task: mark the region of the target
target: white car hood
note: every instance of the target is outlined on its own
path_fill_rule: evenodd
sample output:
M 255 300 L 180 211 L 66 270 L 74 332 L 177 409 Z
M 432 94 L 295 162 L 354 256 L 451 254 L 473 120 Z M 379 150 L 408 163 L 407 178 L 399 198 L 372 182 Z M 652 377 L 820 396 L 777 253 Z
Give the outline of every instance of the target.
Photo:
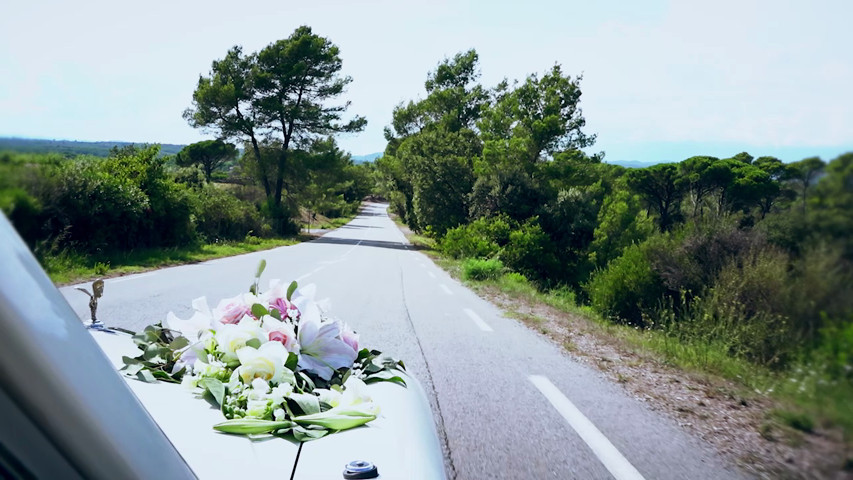
M 381 478 L 408 479 L 445 479 L 443 459 L 434 426 L 430 408 L 420 384 L 410 376 L 404 374 L 408 387 L 384 382 L 368 385 L 368 392 L 381 409 L 380 417 L 364 426 L 335 434 L 304 444 L 300 453 L 300 444 L 277 438 L 255 441 L 239 436 L 217 433 L 211 426 L 224 420 L 221 412 L 195 396 L 182 385 L 159 382 L 153 385 L 125 376 L 128 385 L 195 473 L 202 479 L 267 478 L 289 478 L 298 457 L 294 479 L 328 479 L 341 478 L 345 465 L 356 460 L 366 460 L 377 466 Z M 93 331 L 93 336 L 117 369 L 123 365 L 122 356 L 137 356 L 140 352 L 127 334 Z

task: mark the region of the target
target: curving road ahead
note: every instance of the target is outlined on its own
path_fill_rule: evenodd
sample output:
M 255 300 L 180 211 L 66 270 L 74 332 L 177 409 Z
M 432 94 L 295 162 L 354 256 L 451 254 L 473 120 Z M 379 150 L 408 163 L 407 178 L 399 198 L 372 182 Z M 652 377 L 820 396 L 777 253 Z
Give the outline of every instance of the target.
M 386 204 L 369 203 L 356 220 L 314 241 L 293 246 L 107 280 L 98 316 L 110 325 L 136 330 L 164 318 L 169 310 L 185 318 L 191 314 L 190 300 L 206 294 L 212 306 L 219 300 L 247 290 L 260 258 L 268 262 L 261 284 L 263 290 L 271 278 L 317 284 L 319 298 L 328 297 L 332 303 L 331 314 L 347 321 L 361 335 L 361 345 L 377 348 L 405 361 L 411 373 L 420 379 L 431 400 L 436 426 L 443 444 L 448 479 L 732 479 L 746 476 L 669 420 L 630 397 L 596 371 L 576 362 L 559 348 L 484 301 L 433 264 L 429 258 L 411 249 L 403 236 L 386 214 Z M 61 290 L 79 316 L 88 318 L 87 297 L 67 286 Z

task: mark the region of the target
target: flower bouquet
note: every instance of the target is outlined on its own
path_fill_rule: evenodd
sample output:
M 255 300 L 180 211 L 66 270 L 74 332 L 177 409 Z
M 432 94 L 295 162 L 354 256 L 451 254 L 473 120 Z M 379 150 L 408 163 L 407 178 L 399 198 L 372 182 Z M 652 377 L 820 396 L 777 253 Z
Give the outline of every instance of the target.
M 382 355 L 378 350 L 359 349 L 358 335 L 345 324 L 327 317 L 321 302 L 314 301 L 315 286 L 298 288 L 295 281 L 286 286 L 277 280 L 272 280 L 267 292 L 259 293 L 258 284 L 266 263 L 261 261 L 249 292 L 232 298 L 222 300 L 211 311 L 204 296 L 193 301 L 194 315 L 186 321 L 169 312 L 165 322 L 149 326 L 132 338 L 143 354 L 133 358 L 124 356 L 122 371 L 146 382 L 162 381 L 183 384 L 221 409 L 226 420 L 212 427 L 218 431 L 254 437 L 276 435 L 303 441 L 315 440 L 331 433 L 363 425 L 375 419 L 380 408 L 367 395 L 365 385 L 383 380 L 406 386 L 400 374 L 405 368 L 403 363 Z

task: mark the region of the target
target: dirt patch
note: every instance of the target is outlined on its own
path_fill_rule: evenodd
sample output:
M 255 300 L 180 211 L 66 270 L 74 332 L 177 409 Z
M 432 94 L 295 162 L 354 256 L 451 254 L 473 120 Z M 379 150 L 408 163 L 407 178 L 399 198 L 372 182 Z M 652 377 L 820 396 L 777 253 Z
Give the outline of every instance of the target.
M 686 372 L 667 364 L 649 353 L 641 352 L 608 333 L 606 328 L 582 317 L 566 313 L 542 304 L 520 304 L 518 300 L 489 287 L 478 288 L 480 294 L 535 331 L 559 345 L 580 362 L 596 367 L 636 399 L 676 420 L 681 427 L 711 444 L 725 457 L 738 464 L 747 472 L 759 478 L 776 479 L 852 479 L 853 472 L 844 468 L 851 454 L 847 449 L 839 431 L 816 429 L 811 433 L 800 432 L 773 420 L 768 414 L 777 406 L 769 396 L 745 391 L 744 387 L 717 377 Z

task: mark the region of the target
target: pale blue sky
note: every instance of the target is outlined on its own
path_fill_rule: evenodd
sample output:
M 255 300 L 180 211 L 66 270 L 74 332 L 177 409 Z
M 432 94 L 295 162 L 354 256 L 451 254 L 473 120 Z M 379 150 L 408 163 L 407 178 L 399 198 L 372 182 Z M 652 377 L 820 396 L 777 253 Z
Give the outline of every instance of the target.
M 0 10 L 0 135 L 82 140 L 187 143 L 206 138 L 181 119 L 199 75 L 237 43 L 252 52 L 288 35 L 303 23 L 340 46 L 345 72 L 354 78 L 346 97 L 352 101 L 350 112 L 366 116 L 370 124 L 364 133 L 340 137 L 341 146 L 357 155 L 383 150 L 382 132 L 396 103 L 422 96 L 425 76 L 441 59 L 472 47 L 480 53 L 483 84 L 492 86 L 505 77 L 518 80 L 560 62 L 566 72 L 584 75 L 582 105 L 588 132 L 599 134 L 594 151 L 604 150 L 609 160 L 678 160 L 693 154 L 731 155 L 745 149 L 754 155 L 774 154 L 789 162 L 814 153 L 828 159 L 853 148 L 853 48 L 848 34 L 853 5 L 849 0 L 777 1 L 723 0 L 709 1 L 546 1 L 370 0 L 202 2 L 36 1 L 6 3 Z

